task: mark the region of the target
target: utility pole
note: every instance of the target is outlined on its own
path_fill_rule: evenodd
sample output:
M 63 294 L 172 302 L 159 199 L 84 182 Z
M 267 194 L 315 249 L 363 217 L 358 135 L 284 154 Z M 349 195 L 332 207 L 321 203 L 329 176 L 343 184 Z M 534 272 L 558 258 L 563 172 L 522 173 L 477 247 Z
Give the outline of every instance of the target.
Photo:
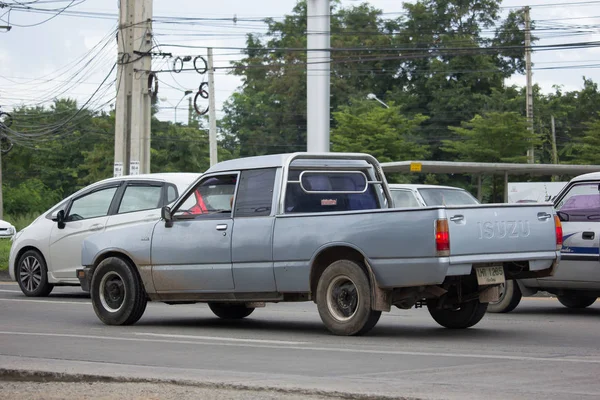
M 133 21 L 133 9 L 130 5 L 130 0 L 120 1 L 119 18 L 119 27 L 117 36 L 118 48 L 117 89 L 115 116 L 115 138 L 114 161 L 114 175 L 115 177 L 129 174 L 129 146 L 131 126 L 131 99 L 133 68 L 131 61 L 131 57 L 133 52 L 133 28 L 130 21 Z
M 555 120 L 553 114 L 551 117 L 551 122 L 552 142 L 552 148 L 553 164 L 558 164 L 558 158 L 556 141 L 555 124 Z M 556 181 L 557 176 L 552 176 L 552 181 Z
M 307 151 L 312 152 L 329 152 L 330 146 L 330 16 L 330 0 L 307 0 Z
M 533 99 L 532 76 L 531 53 L 531 30 L 530 11 L 530 7 L 526 6 L 524 9 L 525 31 L 525 46 L 526 68 L 526 114 L 529 134 L 533 134 Z M 535 162 L 533 141 L 527 153 L 528 163 L 532 164 Z
M 217 147 L 216 117 L 215 102 L 214 72 L 213 53 L 213 48 L 207 48 L 208 59 L 209 93 L 209 142 L 210 166 L 212 166 L 218 162 Z
M 151 109 L 151 98 L 148 85 L 148 79 L 151 68 L 152 31 L 152 0 L 127 0 L 135 7 L 134 34 L 133 72 L 132 91 L 130 161 L 129 175 L 150 173 L 150 131 Z
M 118 46 L 119 52 L 117 76 L 117 85 L 118 89 L 116 107 L 114 172 L 114 176 L 131 175 L 150 172 L 150 134 L 151 100 L 148 85 L 148 78 L 151 67 L 152 29 L 152 0 L 120 0 Z

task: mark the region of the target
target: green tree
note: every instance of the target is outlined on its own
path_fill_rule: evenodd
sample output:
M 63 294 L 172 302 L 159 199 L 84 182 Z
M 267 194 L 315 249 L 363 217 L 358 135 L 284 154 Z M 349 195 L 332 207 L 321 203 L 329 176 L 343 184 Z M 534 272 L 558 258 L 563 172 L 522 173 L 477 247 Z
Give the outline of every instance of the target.
M 336 121 L 336 128 L 331 131 L 332 150 L 339 152 L 364 152 L 372 155 L 382 162 L 416 159 L 425 159 L 428 155 L 428 147 L 420 142 L 416 134 L 418 127 L 428 118 L 420 115 L 409 118 L 402 115 L 399 107 L 390 104 L 390 108 L 384 108 L 377 104 L 361 101 L 353 106 L 342 106 L 339 112 L 334 112 L 333 115 Z
M 598 156 L 598 151 L 600 148 L 600 112 L 598 112 L 595 119 L 584 123 L 586 129 L 581 141 L 573 145 L 573 151 L 576 157 L 571 163 L 582 164 L 599 165 L 600 159 Z
M 460 127 L 448 127 L 460 138 L 460 140 L 443 140 L 443 150 L 455 155 L 460 160 L 478 162 L 526 162 L 526 151 L 532 143 L 535 145 L 539 144 L 539 140 L 527 130 L 527 123 L 525 118 L 517 113 L 511 112 L 492 112 L 484 115 L 476 115 L 471 121 L 462 123 Z

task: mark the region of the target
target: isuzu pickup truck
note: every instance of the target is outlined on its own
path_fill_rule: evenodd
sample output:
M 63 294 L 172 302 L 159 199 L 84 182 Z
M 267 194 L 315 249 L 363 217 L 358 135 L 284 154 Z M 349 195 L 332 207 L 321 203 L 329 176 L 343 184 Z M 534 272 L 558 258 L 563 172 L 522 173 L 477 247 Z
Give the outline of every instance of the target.
M 561 225 L 550 204 L 435 206 L 416 208 L 396 208 L 383 172 L 377 160 L 368 154 L 328 153 L 295 153 L 245 158 L 218 163 L 201 176 L 171 207 L 163 207 L 161 219 L 87 237 L 82 246 L 82 268 L 77 271 L 82 287 L 89 288 L 94 310 L 100 320 L 109 325 L 131 325 L 141 318 L 149 300 L 174 304 L 204 302 L 219 318 L 242 319 L 267 303 L 314 301 L 325 327 L 338 336 L 364 334 L 376 325 L 382 312 L 394 306 L 404 309 L 426 306 L 433 319 L 442 326 L 455 329 L 472 327 L 483 318 L 489 302 L 498 298 L 498 287 L 508 279 L 545 277 L 551 275 L 558 265 L 562 240 Z

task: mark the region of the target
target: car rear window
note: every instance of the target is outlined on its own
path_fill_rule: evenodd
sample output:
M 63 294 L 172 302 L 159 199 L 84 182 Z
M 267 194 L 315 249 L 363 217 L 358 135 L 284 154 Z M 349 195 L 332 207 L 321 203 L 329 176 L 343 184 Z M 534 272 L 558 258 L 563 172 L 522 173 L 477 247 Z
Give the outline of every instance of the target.
M 456 189 L 428 188 L 417 189 L 428 206 L 438 206 L 469 205 L 480 204 L 474 197 L 464 190 Z

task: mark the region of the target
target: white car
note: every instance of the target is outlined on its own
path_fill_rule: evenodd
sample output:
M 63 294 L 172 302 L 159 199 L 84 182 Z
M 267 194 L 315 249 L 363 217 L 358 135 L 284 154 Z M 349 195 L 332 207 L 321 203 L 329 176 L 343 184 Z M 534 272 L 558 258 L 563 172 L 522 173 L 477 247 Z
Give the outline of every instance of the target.
M 193 173 L 162 173 L 158 174 L 132 175 L 110 178 L 90 185 L 68 197 L 40 216 L 29 225 L 14 236 L 9 258 L 9 273 L 12 279 L 16 281 L 25 295 L 35 297 L 48 295 L 55 286 L 81 286 L 75 271 L 81 267 L 81 244 L 86 237 L 95 233 L 106 231 L 125 225 L 130 225 L 160 218 L 162 206 L 171 204 L 201 175 Z
M 394 202 L 394 206 L 399 208 L 404 207 L 420 207 L 446 205 L 460 205 L 481 204 L 478 200 L 467 191 L 461 188 L 438 185 L 416 184 L 390 184 L 389 186 Z
M 8 222 L 3 220 L 0 220 L 0 238 L 12 238 L 16 232 L 16 231 L 15 227 Z

